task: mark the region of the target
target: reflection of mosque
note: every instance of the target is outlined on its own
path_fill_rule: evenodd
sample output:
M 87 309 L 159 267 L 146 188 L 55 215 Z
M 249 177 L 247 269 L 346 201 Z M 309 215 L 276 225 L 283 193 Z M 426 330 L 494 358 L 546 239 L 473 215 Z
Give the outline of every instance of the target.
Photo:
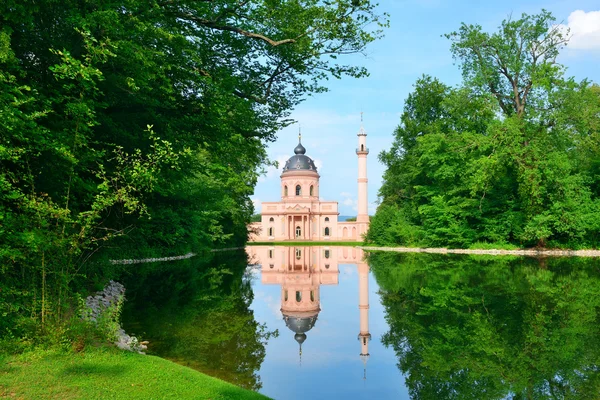
M 302 354 L 302 345 L 307 338 L 307 332 L 313 328 L 317 320 L 320 310 L 320 285 L 338 285 L 339 264 L 356 264 L 358 268 L 359 282 L 359 295 L 360 329 L 358 337 L 361 344 L 360 358 L 363 362 L 366 376 L 366 363 L 369 357 L 368 344 L 371 337 L 368 324 L 368 311 L 369 307 L 368 290 L 368 277 L 369 267 L 363 260 L 363 251 L 360 249 L 345 247 L 301 246 L 297 247 L 281 246 L 248 246 L 247 250 L 251 259 L 262 266 L 262 284 L 281 284 L 281 310 L 286 326 L 294 333 L 294 338 L 299 344 L 300 358 Z

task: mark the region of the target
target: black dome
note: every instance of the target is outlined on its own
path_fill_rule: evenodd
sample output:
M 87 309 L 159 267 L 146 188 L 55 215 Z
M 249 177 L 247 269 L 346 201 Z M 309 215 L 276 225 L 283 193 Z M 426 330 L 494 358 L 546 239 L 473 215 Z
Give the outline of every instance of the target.
M 297 334 L 303 334 L 313 328 L 317 319 L 317 315 L 306 317 L 300 317 L 290 316 L 283 314 L 286 325 L 289 329 Z
M 317 171 L 316 167 L 313 160 L 309 157 L 305 155 L 306 150 L 299 140 L 299 144 L 295 147 L 294 151 L 295 155 L 290 158 L 286 163 L 283 169 L 283 172 L 297 170 L 306 170 Z

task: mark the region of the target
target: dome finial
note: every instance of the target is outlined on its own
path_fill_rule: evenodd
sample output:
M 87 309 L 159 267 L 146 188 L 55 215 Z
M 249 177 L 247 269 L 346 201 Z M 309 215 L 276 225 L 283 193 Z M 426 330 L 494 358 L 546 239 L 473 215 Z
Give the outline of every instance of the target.
M 301 143 L 301 124 L 299 124 L 299 131 L 298 135 L 299 143 Z

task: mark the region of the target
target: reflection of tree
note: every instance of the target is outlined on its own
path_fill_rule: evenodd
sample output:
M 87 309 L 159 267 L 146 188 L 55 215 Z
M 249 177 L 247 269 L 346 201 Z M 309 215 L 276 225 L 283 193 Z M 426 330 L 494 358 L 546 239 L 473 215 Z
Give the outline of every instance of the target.
M 128 283 L 127 302 L 124 317 L 126 328 L 151 341 L 149 352 L 161 356 L 248 389 L 259 390 L 262 385 L 257 373 L 265 356 L 265 345 L 269 338 L 277 333 L 267 331 L 265 326 L 256 322 L 252 312 L 249 308 L 253 295 L 249 279 L 243 275 L 248 262 L 244 252 L 228 252 L 211 259 L 197 257 L 188 261 L 164 264 L 149 271 L 143 271 Z
M 417 254 L 408 255 L 376 253 L 369 257 L 371 267 L 380 287 L 390 329 L 382 338 L 384 345 L 394 347 L 412 399 L 477 399 L 500 398 L 526 399 L 557 398 L 600 399 L 600 317 L 600 277 L 598 260 L 570 259 L 524 259 L 457 257 Z

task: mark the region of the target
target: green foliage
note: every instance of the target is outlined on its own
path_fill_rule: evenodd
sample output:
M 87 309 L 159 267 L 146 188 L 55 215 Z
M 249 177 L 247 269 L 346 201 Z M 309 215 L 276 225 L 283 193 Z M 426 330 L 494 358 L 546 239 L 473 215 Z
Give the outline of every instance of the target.
M 478 26 L 463 24 L 459 31 L 446 35 L 452 42 L 452 53 L 461 66 L 464 78 L 462 86 L 453 89 L 426 75 L 416 82 L 414 91 L 408 98 L 391 149 L 380 154 L 380 160 L 387 166 L 380 194 L 381 204 L 373 220 L 380 226 L 366 239 L 378 244 L 406 244 L 432 246 L 467 247 L 476 242 L 510 243 L 520 247 L 529 246 L 596 247 L 600 238 L 600 194 L 597 183 L 600 140 L 597 114 L 600 110 L 600 90 L 586 81 L 578 83 L 563 76 L 564 68 L 556 63 L 556 56 L 567 41 L 554 24 L 554 18 L 544 10 L 539 15 L 523 15 L 521 19 L 503 21 L 497 33 L 487 34 Z M 398 232 L 399 226 L 406 231 L 415 230 L 414 238 L 404 232 Z
M 411 398 L 431 399 L 530 398 L 595 398 L 600 390 L 600 375 L 596 367 L 600 359 L 599 326 L 600 304 L 597 297 L 599 288 L 598 259 L 539 259 L 398 254 L 382 252 L 369 255 L 369 262 L 380 288 L 390 330 L 383 335 L 382 342 L 396 351 L 399 369 L 404 373 Z
M 288 123 L 291 109 L 310 93 L 325 91 L 321 83 L 329 77 L 365 77 L 366 70 L 338 62 L 338 55 L 363 52 L 387 24 L 387 16 L 376 14 L 376 5 L 367 0 L 318 3 L 311 0 L 290 2 L 254 1 L 111 1 L 103 2 L 10 0 L 0 3 L 0 245 L 0 332 L 24 337 L 50 331 L 49 322 L 61 325 L 76 310 L 75 291 L 84 296 L 120 272 L 117 267 L 91 260 L 120 255 L 131 248 L 144 257 L 239 245 L 247 240 L 246 226 L 254 212 L 250 198 L 260 170 L 268 164 L 264 146 Z

